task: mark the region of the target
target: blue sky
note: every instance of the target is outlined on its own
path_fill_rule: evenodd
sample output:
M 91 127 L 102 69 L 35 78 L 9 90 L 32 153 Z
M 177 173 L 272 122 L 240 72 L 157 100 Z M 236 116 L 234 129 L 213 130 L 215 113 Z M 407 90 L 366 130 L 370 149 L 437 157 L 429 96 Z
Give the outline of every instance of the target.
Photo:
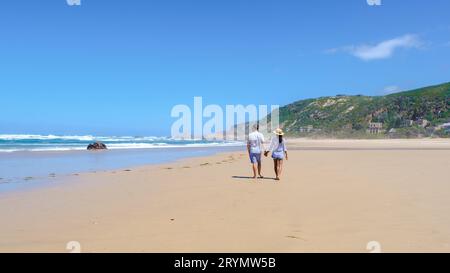
M 345 93 L 354 94 L 377 95 L 450 81 L 450 0 L 382 0 L 382 6 L 368 6 L 365 0 L 332 1 L 328 0 L 300 1 L 250 0 L 180 1 L 122 0 L 82 0 L 81 6 L 68 6 L 65 0 L 39 1 L 26 0 L 14 1 L 2 1 L 0 12 L 0 133 L 77 134 L 111 135 L 168 135 L 173 120 L 169 114 L 175 104 L 193 104 L 193 96 L 202 96 L 205 104 L 286 104 L 300 99 Z

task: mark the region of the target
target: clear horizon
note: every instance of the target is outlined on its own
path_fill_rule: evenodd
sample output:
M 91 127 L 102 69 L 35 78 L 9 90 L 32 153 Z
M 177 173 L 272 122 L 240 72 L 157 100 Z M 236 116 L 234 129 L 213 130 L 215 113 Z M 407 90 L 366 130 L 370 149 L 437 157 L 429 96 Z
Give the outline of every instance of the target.
M 82 6 L 68 6 L 65 0 L 42 2 L 28 0 L 3 3 L 0 12 L 0 32 L 2 39 L 0 46 L 0 89 L 3 101 L 0 111 L 0 134 L 109 135 L 145 135 L 168 136 L 173 119 L 169 116 L 172 106 L 179 104 L 193 105 L 193 96 L 202 96 L 206 104 L 230 104 L 285 105 L 301 99 L 342 94 L 381 95 L 449 82 L 450 68 L 450 21 L 447 15 L 450 5 L 448 1 L 440 0 L 430 3 L 424 0 L 400 1 L 382 1 L 382 6 L 369 6 L 365 0 L 334 2 L 324 0 L 302 3 L 295 1 L 276 2 L 272 1 L 245 2 L 239 1 L 213 2 L 207 1 L 150 3 L 146 1 L 82 1 Z

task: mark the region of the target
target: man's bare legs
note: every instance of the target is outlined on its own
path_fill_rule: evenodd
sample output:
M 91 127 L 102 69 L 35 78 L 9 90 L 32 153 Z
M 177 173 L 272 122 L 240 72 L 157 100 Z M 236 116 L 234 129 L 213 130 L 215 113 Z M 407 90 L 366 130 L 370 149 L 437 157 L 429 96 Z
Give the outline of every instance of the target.
M 260 164 L 261 163 L 252 163 L 253 177 L 251 178 L 256 179 L 257 177 L 257 171 Z
M 261 172 L 262 168 L 262 164 L 260 160 L 258 163 L 254 163 L 252 164 L 253 176 L 252 178 L 256 179 L 257 178 L 264 178 Z
M 257 166 L 259 178 L 264 178 L 262 174 L 261 173 L 262 167 L 262 163 L 263 162 L 259 161 Z

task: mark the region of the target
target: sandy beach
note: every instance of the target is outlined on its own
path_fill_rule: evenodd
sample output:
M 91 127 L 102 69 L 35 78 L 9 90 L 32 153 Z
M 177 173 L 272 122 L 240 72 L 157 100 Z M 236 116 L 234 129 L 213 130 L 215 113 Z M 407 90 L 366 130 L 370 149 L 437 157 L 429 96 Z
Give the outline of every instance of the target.
M 0 252 L 68 252 L 65 245 L 70 241 L 79 241 L 82 252 L 367 252 L 367 242 L 378 241 L 383 252 L 450 252 L 450 181 L 448 169 L 450 165 L 450 140 L 313 140 L 297 139 L 288 141 L 289 161 L 285 162 L 284 176 L 280 182 L 273 181 L 272 160 L 265 157 L 263 171 L 267 179 L 249 179 L 251 172 L 246 152 L 229 152 L 206 157 L 180 160 L 174 163 L 93 173 L 87 173 L 55 180 L 51 185 L 0 194 Z

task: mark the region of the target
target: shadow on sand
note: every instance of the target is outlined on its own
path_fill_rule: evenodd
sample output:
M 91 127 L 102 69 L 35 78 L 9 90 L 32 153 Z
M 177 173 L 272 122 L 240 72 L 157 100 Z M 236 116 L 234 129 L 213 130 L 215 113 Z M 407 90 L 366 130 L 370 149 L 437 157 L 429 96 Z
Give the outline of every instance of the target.
M 254 180 L 254 178 L 249 176 L 232 176 L 233 179 L 247 179 Z M 262 178 L 258 178 L 258 180 L 275 180 L 274 178 L 266 177 Z

